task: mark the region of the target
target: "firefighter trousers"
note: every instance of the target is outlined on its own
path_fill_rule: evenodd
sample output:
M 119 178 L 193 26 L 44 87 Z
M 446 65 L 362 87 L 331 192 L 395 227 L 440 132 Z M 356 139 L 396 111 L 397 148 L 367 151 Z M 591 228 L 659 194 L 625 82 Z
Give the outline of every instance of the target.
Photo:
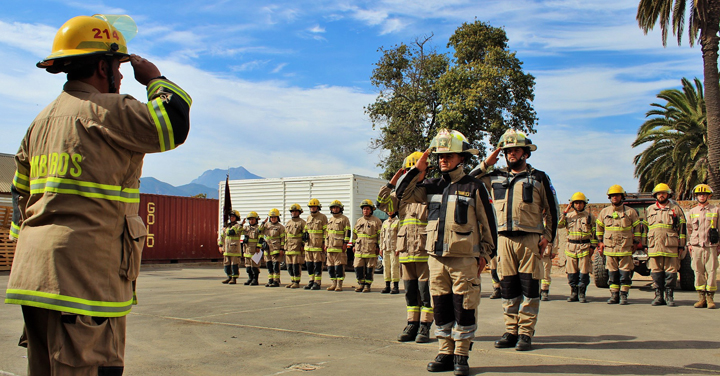
M 476 317 L 476 311 L 480 301 L 480 278 L 478 278 L 478 263 L 475 257 L 440 257 L 430 256 L 428 263 L 430 278 L 430 290 L 436 327 L 435 335 L 438 339 L 441 353 L 448 353 L 451 347 L 455 355 L 468 356 L 469 345 L 477 330 Z
M 717 281 L 716 283 L 718 264 L 718 254 L 716 246 L 708 247 L 700 247 L 692 246 L 692 265 L 695 275 L 695 286 L 697 291 L 707 291 L 712 292 L 717 291 Z
M 606 268 L 608 271 L 608 284 L 611 292 L 616 292 L 620 291 L 627 292 L 630 290 L 632 283 L 632 273 L 634 266 L 632 256 L 606 256 Z
M 407 322 L 413 322 L 432 323 L 434 312 L 432 306 L 429 285 L 429 268 L 427 262 L 409 262 L 400 264 L 403 270 L 402 277 L 404 283 L 407 312 Z
M 110 318 L 70 314 L 57 311 L 27 306 L 22 306 L 27 338 L 28 376 L 95 376 L 99 375 L 118 376 L 123 374 L 125 344 L 126 316 Z
M 499 235 L 498 240 L 498 273 L 500 280 L 503 310 L 504 310 L 505 331 L 514 335 L 526 335 L 531 337 L 534 335 L 539 311 L 540 299 L 540 280 L 542 276 L 542 263 L 539 248 L 540 234 L 527 233 L 522 235 L 511 236 Z
M 399 257 L 394 250 L 389 251 L 383 251 L 384 279 L 385 282 L 400 282 L 400 274 Z

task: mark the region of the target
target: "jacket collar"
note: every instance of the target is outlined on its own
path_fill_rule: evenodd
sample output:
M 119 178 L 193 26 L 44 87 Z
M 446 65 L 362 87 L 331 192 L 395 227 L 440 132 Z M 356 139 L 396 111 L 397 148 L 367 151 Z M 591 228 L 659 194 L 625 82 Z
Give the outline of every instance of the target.
M 75 91 L 84 92 L 95 94 L 99 94 L 100 92 L 98 89 L 91 85 L 78 80 L 70 80 L 65 83 L 63 90 L 69 92 Z

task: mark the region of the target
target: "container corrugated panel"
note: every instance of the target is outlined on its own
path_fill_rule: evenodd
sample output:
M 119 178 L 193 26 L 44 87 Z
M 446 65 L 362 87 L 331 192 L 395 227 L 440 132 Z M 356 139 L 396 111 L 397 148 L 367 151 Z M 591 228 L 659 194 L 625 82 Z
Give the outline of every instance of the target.
M 140 194 L 141 200 L 139 214 L 145 223 L 148 232 L 142 258 L 143 262 L 171 262 L 208 261 L 217 260 L 222 258 L 217 246 L 218 223 L 217 219 L 218 207 L 218 200 L 186 197 L 156 195 L 151 194 Z
M 301 216 L 305 219 L 310 212 L 306 205 L 311 198 L 319 199 L 323 207 L 322 212 L 330 216 L 329 204 L 334 200 L 340 200 L 344 205 L 345 209 L 344 213 L 353 224 L 361 215 L 359 204 L 363 199 L 370 199 L 375 202 L 380 187 L 386 183 L 384 180 L 350 174 L 345 175 L 334 175 L 303 177 L 295 177 L 271 179 L 235 180 L 229 183 L 233 209 L 240 211 L 243 218 L 251 211 L 257 211 L 263 220 L 271 208 L 278 208 L 281 213 L 281 222 L 285 223 L 290 219 L 289 207 L 294 203 L 300 204 L 305 212 Z M 224 181 L 219 183 L 220 208 L 224 206 Z M 222 215 L 220 209 L 217 213 L 218 223 L 221 222 Z

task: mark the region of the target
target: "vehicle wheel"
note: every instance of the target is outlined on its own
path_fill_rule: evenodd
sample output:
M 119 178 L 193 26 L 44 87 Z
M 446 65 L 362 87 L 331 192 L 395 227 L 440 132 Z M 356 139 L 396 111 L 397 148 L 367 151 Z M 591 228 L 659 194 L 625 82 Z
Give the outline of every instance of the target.
M 694 281 L 695 283 L 695 277 L 694 272 L 692 268 L 692 259 L 689 253 L 685 258 L 681 260 L 680 264 L 679 275 L 679 281 L 681 289 L 687 291 L 695 291 Z
M 594 282 L 597 288 L 608 288 L 608 278 L 609 278 L 607 269 L 605 267 L 605 257 L 597 252 L 593 258 L 593 272 Z

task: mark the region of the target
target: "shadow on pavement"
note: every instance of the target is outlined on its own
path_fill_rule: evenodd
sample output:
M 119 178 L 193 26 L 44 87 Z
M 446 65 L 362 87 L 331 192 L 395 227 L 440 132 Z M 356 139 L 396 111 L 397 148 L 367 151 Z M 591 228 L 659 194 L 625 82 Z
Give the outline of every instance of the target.
M 471 367 L 471 374 L 475 375 L 482 374 L 506 374 L 510 373 L 529 374 L 581 374 L 614 375 L 625 375 L 629 374 L 640 375 L 664 375 L 687 374 L 708 374 L 708 370 L 712 370 L 711 374 L 716 373 L 717 366 L 706 364 L 695 364 L 691 367 L 703 369 L 694 369 L 682 367 L 660 367 L 633 365 L 598 365 L 576 364 L 567 364 L 565 365 L 533 365 L 490 367 Z

